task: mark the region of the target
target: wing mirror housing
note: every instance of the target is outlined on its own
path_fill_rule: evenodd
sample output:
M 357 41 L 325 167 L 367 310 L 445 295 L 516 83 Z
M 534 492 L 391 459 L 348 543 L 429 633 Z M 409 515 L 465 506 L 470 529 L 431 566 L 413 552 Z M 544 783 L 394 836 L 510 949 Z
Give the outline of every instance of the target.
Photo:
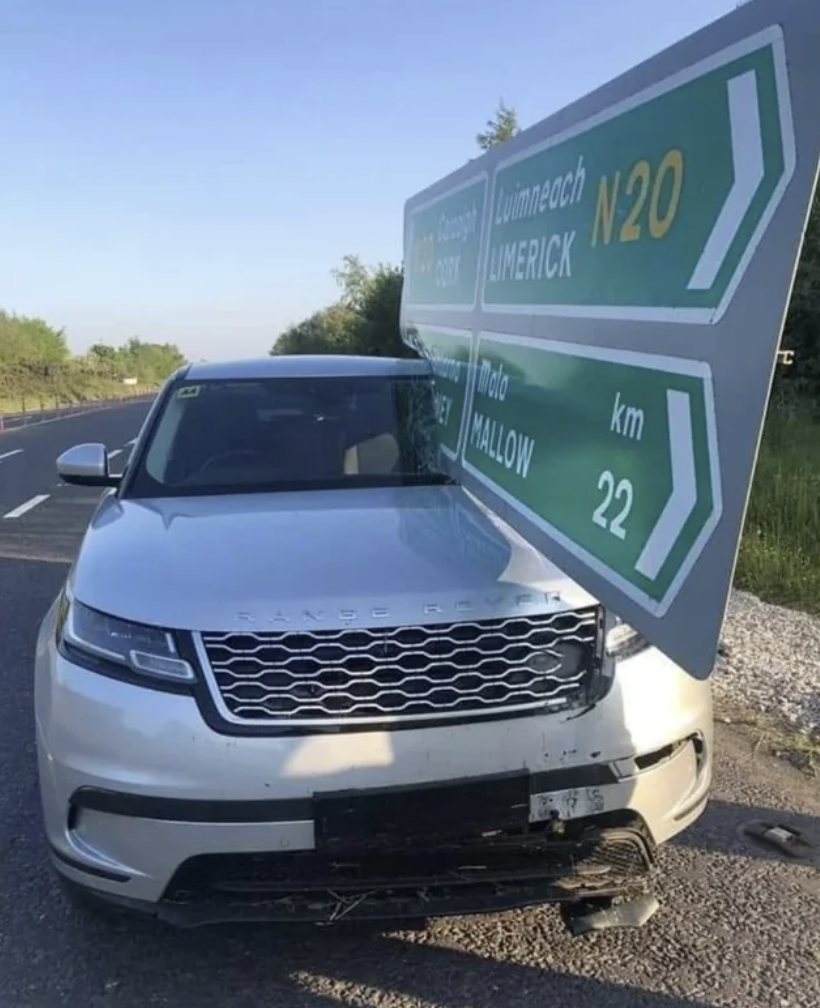
M 111 474 L 109 470 L 108 451 L 104 444 L 87 443 L 74 446 L 58 457 L 56 465 L 59 477 L 67 484 L 91 487 L 116 487 L 120 481 L 120 476 Z

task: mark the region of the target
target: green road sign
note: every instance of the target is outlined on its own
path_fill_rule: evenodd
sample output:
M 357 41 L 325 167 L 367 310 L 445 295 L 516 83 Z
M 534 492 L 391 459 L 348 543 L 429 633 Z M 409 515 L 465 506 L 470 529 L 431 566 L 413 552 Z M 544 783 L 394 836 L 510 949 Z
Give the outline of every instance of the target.
M 414 306 L 430 305 L 440 308 L 472 308 L 476 300 L 482 227 L 485 215 L 487 187 L 487 174 L 483 173 L 415 210 L 409 223 L 405 253 L 405 295 L 407 303 Z
M 418 331 L 417 350 L 441 325 L 472 332 L 471 382 L 458 452 L 447 467 L 466 490 L 545 555 L 559 570 L 691 673 L 708 677 L 714 664 L 734 572 L 780 342 L 820 163 L 820 0 L 748 0 L 730 14 L 447 175 L 407 200 L 404 213 L 405 281 L 400 320 L 405 341 Z M 470 239 L 459 242 L 459 296 L 436 287 L 435 277 L 447 278 L 453 235 L 469 231 Z M 483 223 L 448 224 L 484 202 Z M 480 248 L 476 299 L 471 294 L 475 234 Z M 448 240 L 440 246 L 424 236 L 435 232 Z M 443 431 L 451 452 L 456 432 Z
M 719 321 L 792 176 L 796 160 L 782 32 L 775 27 L 733 45 L 584 122 L 498 163 L 489 210 L 489 236 L 482 286 L 484 310 L 627 319 L 648 319 L 712 323 Z
M 658 616 L 667 608 L 721 516 L 721 497 L 711 372 L 707 365 L 694 361 L 483 332 L 478 343 L 473 400 L 464 443 L 463 464 L 466 470 L 545 532 Z
M 460 447 L 470 375 L 472 336 L 469 331 L 440 327 L 418 326 L 415 331 L 416 345 L 422 347 L 422 353 L 430 359 L 435 379 L 435 408 L 439 427 L 441 448 L 449 458 L 456 459 Z

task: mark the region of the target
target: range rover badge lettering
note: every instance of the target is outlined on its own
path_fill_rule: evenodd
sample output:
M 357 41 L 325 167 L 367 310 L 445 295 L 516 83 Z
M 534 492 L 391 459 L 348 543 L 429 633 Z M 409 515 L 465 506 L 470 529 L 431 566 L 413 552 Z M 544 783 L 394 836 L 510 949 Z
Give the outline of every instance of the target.
M 450 614 L 467 615 L 484 608 L 494 612 L 513 606 L 519 609 L 528 609 L 541 603 L 542 599 L 549 604 L 560 604 L 563 595 L 557 591 L 539 593 L 526 593 L 489 595 L 476 599 L 458 599 L 448 603 L 429 602 L 419 605 L 422 616 L 437 616 Z M 334 621 L 344 625 L 357 624 L 367 626 L 372 621 L 396 620 L 406 623 L 387 606 L 375 606 L 367 609 L 343 608 L 330 612 L 326 610 L 305 608 L 291 615 L 280 609 L 268 616 L 260 616 L 261 621 L 270 626 L 287 627 L 295 621 L 302 624 L 327 624 Z M 256 624 L 257 618 L 253 613 L 244 611 L 236 614 L 237 622 L 248 624 Z

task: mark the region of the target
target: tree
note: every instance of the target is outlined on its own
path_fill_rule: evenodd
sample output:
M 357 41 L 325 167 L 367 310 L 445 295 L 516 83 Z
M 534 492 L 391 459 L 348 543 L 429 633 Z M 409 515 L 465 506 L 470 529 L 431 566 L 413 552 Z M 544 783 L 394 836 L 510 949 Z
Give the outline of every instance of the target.
M 507 106 L 500 100 L 493 118 L 486 121 L 486 132 L 481 132 L 476 135 L 476 141 L 481 151 L 487 151 L 506 142 L 516 136 L 520 131 L 515 110 Z
M 16 315 L 0 310 L 0 402 L 6 407 L 25 409 L 38 402 L 41 406 L 98 400 L 122 394 L 122 378 L 136 377 L 142 387 L 155 388 L 186 360 L 178 347 L 167 343 L 150 343 L 133 337 L 123 348 L 101 343 L 94 343 L 85 355 L 71 355 L 64 330 L 55 328 L 41 319 Z
M 64 363 L 70 355 L 64 330 L 57 330 L 41 319 L 18 316 L 0 310 L 0 364 L 23 364 L 52 365 Z
M 359 314 L 340 303 L 320 310 L 302 321 L 289 327 L 280 334 L 270 352 L 271 355 L 300 354 L 342 353 L 354 352 L 350 349 L 353 342 L 353 333 L 359 322 Z
M 185 362 L 185 357 L 176 345 L 165 343 L 156 343 L 144 341 L 137 337 L 131 337 L 123 347 L 117 350 L 117 364 L 124 373 L 124 377 L 136 377 L 141 384 L 158 384 Z
M 365 266 L 357 255 L 346 255 L 340 268 L 333 270 L 332 275 L 342 290 L 338 303 L 320 310 L 301 322 L 289 327 L 279 335 L 270 353 L 274 355 L 298 353 L 341 353 L 374 356 L 404 356 L 407 352 L 400 335 L 399 320 L 403 273 L 401 268 L 384 264 Z
M 101 361 L 110 362 L 115 361 L 118 355 L 118 349 L 110 345 L 102 343 L 95 343 L 90 347 L 88 352 L 90 356 L 97 358 Z
M 331 271 L 331 275 L 342 290 L 341 303 L 354 311 L 362 311 L 365 305 L 372 282 L 373 276 L 373 270 L 367 268 L 357 255 L 348 254 L 343 257 L 343 266 Z

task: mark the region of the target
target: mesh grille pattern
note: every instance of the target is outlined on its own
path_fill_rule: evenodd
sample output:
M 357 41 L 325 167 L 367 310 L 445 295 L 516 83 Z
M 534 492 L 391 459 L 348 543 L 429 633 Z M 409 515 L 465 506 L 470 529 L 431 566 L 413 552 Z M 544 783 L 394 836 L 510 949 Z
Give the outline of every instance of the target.
M 219 695 L 231 719 L 242 722 L 283 722 L 291 725 L 334 722 L 372 723 L 385 721 L 485 715 L 497 711 L 559 707 L 582 702 L 595 661 L 599 609 L 595 607 L 570 612 L 491 620 L 393 628 L 270 632 L 205 633 L 201 638 Z
M 577 900 L 605 895 L 639 895 L 648 891 L 654 874 L 654 850 L 639 827 L 592 830 L 573 840 L 555 841 L 539 835 L 503 838 L 429 850 L 408 850 L 363 856 L 329 857 L 315 851 L 269 854 L 200 856 L 184 863 L 174 876 L 159 907 L 164 916 L 177 921 L 279 920 L 332 922 L 341 919 L 378 919 L 423 918 L 491 911 L 555 901 Z
M 600 876 L 603 882 L 626 881 L 648 874 L 650 867 L 648 853 L 637 837 L 625 832 L 612 838 L 598 836 L 573 842 L 560 842 L 519 837 L 518 842 L 465 844 L 461 849 L 443 847 L 435 851 L 408 851 L 364 857 L 329 858 L 313 851 L 271 854 L 233 855 L 204 855 L 184 863 L 168 893 L 209 889 L 235 894 L 274 893 L 284 891 L 305 893 L 379 886 L 396 888 L 435 884 L 468 885 L 482 880 L 510 881 L 550 877 L 578 881 L 590 876 Z

